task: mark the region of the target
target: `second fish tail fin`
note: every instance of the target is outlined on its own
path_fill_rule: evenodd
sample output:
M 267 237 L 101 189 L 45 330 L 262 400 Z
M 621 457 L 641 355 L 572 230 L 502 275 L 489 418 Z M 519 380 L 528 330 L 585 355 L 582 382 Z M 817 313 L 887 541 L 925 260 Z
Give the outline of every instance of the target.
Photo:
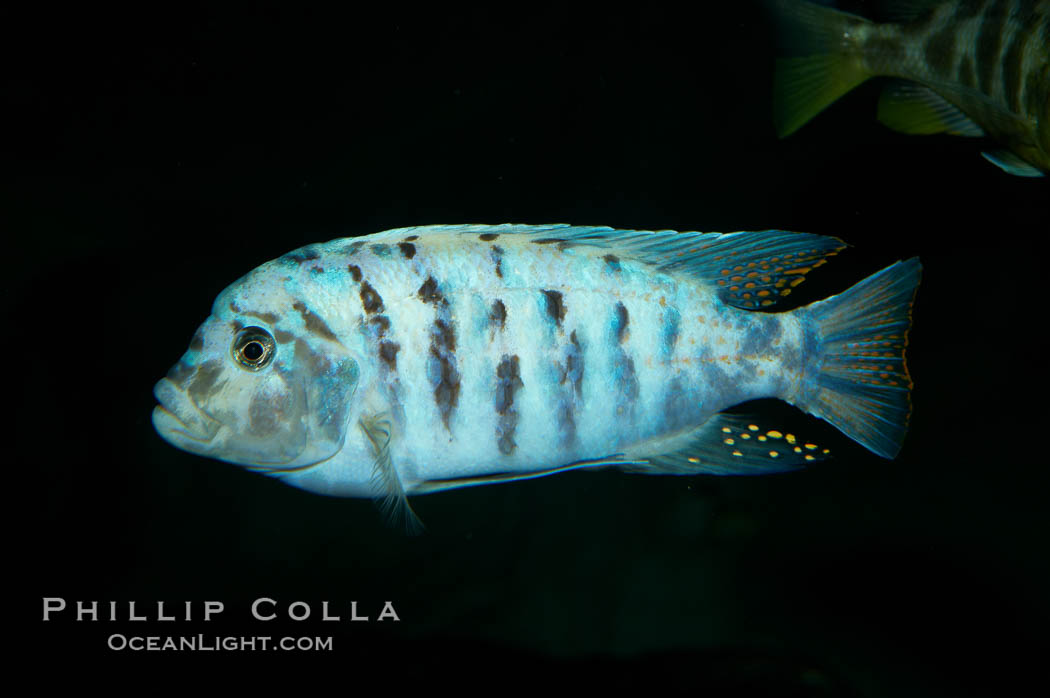
M 797 406 L 829 422 L 851 438 L 882 457 L 894 458 L 900 450 L 910 418 L 912 384 L 905 360 L 912 306 L 921 274 L 921 265 L 916 257 L 886 268 L 840 294 L 799 309 L 805 338 L 807 359 L 798 395 L 792 400 Z
M 799 0 L 766 0 L 773 14 L 777 28 L 781 57 L 776 60 L 773 103 L 775 124 L 779 137 L 784 138 L 805 124 L 830 105 L 872 76 L 864 66 L 856 37 L 857 29 L 872 24 L 869 20 L 831 8 Z

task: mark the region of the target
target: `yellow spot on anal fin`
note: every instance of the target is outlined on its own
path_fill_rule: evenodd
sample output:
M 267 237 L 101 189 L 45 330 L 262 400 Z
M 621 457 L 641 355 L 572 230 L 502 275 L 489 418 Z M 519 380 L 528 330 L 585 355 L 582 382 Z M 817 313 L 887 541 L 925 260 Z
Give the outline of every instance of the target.
M 728 445 L 734 445 L 736 441 L 732 438 L 726 438 L 725 440 L 724 438 L 724 443 Z
M 773 458 L 776 458 L 780 456 L 779 452 L 772 450 L 770 451 L 769 452 L 769 456 Z
M 692 463 L 699 463 L 702 462 L 698 459 L 694 457 L 688 457 L 687 460 Z
M 767 432 L 767 434 L 770 438 L 779 439 L 783 437 L 783 435 L 780 431 L 772 430 Z
M 738 450 L 734 450 L 732 453 L 732 455 L 737 457 L 741 457 L 744 455 Z
M 758 426 L 753 424 L 749 424 L 747 428 L 751 431 L 758 431 L 759 427 Z
M 785 435 L 785 437 L 786 441 L 790 444 L 794 445 L 796 442 L 796 438 L 793 434 L 789 433 Z
M 732 431 L 730 427 L 723 427 L 722 429 L 723 433 L 731 433 L 731 431 Z

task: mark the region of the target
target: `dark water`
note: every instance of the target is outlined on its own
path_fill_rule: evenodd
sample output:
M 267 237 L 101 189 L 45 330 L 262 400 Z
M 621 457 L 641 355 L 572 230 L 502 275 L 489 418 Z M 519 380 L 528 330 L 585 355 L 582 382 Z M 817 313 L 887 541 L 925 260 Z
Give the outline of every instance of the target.
M 567 671 L 589 681 L 635 673 L 653 687 L 671 679 L 717 694 L 819 696 L 948 696 L 991 691 L 1033 675 L 1046 653 L 1050 476 L 1045 444 L 1044 244 L 1049 182 L 1010 178 L 980 159 L 972 140 L 894 135 L 874 121 L 876 84 L 858 90 L 786 142 L 775 139 L 770 119 L 772 50 L 765 20 L 749 2 L 726 10 L 685 14 L 656 8 L 591 13 L 524 7 L 511 11 L 301 10 L 277 3 L 245 13 L 196 7 L 11 17 L 5 112 L 13 117 L 0 192 L 7 241 L 5 303 L 10 442 L 17 444 L 7 491 L 18 520 L 7 536 L 18 553 L 7 572 L 26 587 L 16 599 L 26 654 L 130 672 L 159 664 L 183 667 L 204 655 L 107 650 L 111 634 L 333 637 L 331 652 L 231 654 L 387 676 L 459 681 L 478 672 L 505 680 Z M 820 423 L 775 404 L 759 407 L 832 445 L 839 458 L 805 472 L 753 479 L 665 478 L 587 472 L 414 499 L 428 532 L 414 539 L 386 526 L 370 501 L 327 499 L 167 446 L 151 428 L 152 385 L 177 359 L 218 292 L 250 268 L 303 244 L 408 225 L 460 222 L 563 222 L 649 229 L 734 230 L 778 227 L 840 236 L 853 245 L 798 290 L 800 305 L 835 292 L 898 259 L 919 255 L 925 267 L 908 357 L 916 386 L 912 430 L 897 460 L 882 461 Z M 123 622 L 40 621 L 43 597 L 118 603 Z M 158 622 L 155 602 L 193 603 L 194 622 Z M 279 620 L 254 621 L 248 607 L 260 596 L 278 600 Z M 311 604 L 312 618 L 296 624 L 284 612 L 293 600 Z M 205 599 L 226 604 L 217 621 L 199 621 Z M 383 601 L 392 601 L 401 622 L 374 622 Z M 127 622 L 129 600 L 152 620 Z M 373 623 L 349 622 L 351 600 Z M 343 621 L 319 621 L 323 600 Z

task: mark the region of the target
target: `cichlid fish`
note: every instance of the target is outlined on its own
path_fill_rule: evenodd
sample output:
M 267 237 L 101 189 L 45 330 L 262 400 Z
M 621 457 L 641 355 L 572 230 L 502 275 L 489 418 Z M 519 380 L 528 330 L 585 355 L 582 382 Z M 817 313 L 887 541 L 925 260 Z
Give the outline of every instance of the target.
M 1050 0 L 897 0 L 889 5 L 895 22 L 881 23 L 811 3 L 772 0 L 788 56 L 777 60 L 774 99 L 775 124 L 781 138 L 792 133 L 836 100 L 871 77 L 884 76 L 899 79 L 884 90 L 878 106 L 878 119 L 890 128 L 908 134 L 947 133 L 966 136 L 989 136 L 1003 147 L 982 153 L 989 160 L 1012 175 L 1038 177 L 1050 172 Z
M 178 362 L 156 386 L 153 425 L 176 448 L 246 466 L 315 493 L 383 498 L 411 518 L 405 495 L 609 466 L 651 474 L 749 474 L 790 469 L 827 456 L 828 450 L 722 411 L 746 400 L 775 396 L 823 418 L 880 456 L 895 457 L 904 437 L 910 409 L 910 381 L 904 353 L 920 266 L 917 259 L 896 263 L 839 295 L 785 313 L 766 312 L 845 244 L 833 237 L 775 231 L 721 234 L 629 231 L 572 226 L 470 225 L 406 228 L 308 246 L 266 263 L 224 290 Z

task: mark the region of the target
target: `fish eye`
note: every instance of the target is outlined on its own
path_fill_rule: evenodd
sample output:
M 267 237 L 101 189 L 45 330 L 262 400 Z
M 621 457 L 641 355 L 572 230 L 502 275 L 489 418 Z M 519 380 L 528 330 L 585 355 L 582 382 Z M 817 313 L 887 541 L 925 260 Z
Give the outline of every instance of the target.
M 262 369 L 271 361 L 275 353 L 275 342 L 272 336 L 265 329 L 253 326 L 242 329 L 235 337 L 231 349 L 232 356 L 242 367 L 254 371 Z

